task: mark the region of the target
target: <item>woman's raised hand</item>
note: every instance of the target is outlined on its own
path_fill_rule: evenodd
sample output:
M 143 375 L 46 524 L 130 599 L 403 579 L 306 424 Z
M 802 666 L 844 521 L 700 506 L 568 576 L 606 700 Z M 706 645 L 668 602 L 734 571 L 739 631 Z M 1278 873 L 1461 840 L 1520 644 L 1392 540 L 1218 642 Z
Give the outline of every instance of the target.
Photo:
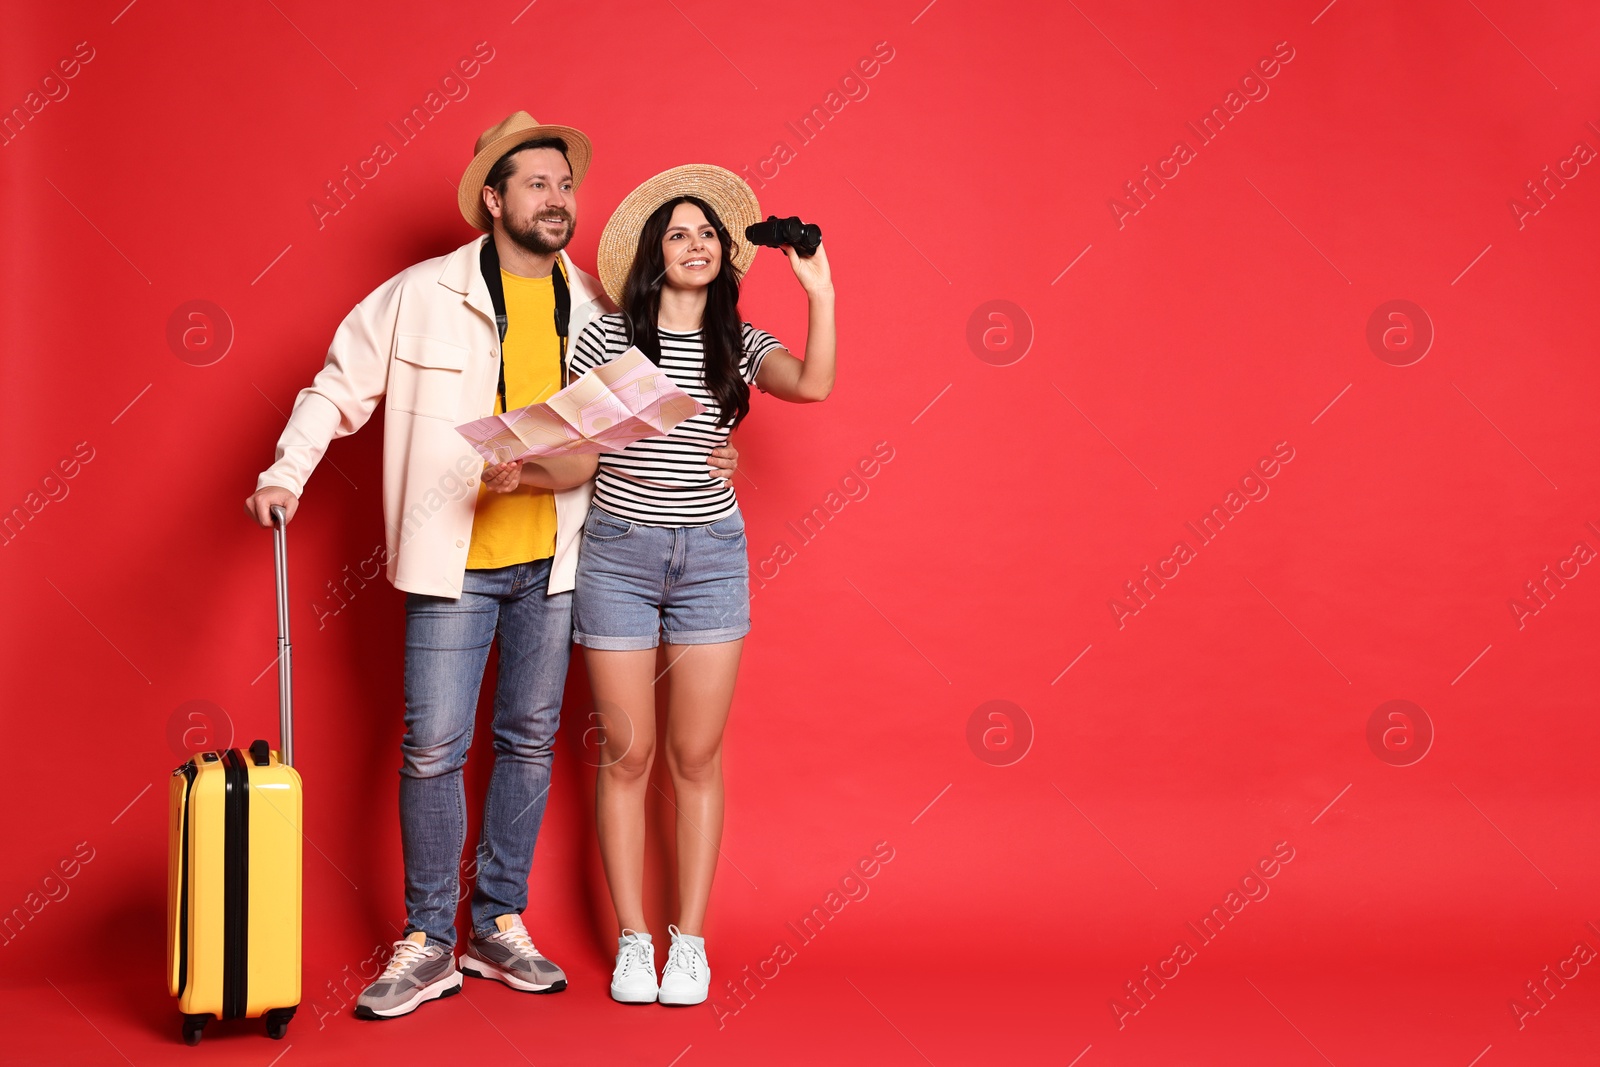
M 812 257 L 803 257 L 790 245 L 781 245 L 781 249 L 788 258 L 795 275 L 808 295 L 832 291 L 831 272 L 824 247 L 820 242 Z

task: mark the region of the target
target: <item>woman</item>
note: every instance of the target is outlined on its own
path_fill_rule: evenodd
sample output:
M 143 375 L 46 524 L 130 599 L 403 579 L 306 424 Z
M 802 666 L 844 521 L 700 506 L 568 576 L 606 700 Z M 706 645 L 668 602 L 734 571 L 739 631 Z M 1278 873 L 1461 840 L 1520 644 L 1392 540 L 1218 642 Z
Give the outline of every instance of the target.
M 819 402 L 831 392 L 836 367 L 833 288 L 825 251 L 803 259 L 790 246 L 783 249 L 809 301 L 809 326 L 804 361 L 738 316 L 739 280 L 756 252 L 743 238 L 744 227 L 762 219 L 754 194 L 740 177 L 720 167 L 688 164 L 655 176 L 624 199 L 600 238 L 599 274 L 621 312 L 592 321 L 574 345 L 573 373 L 582 373 L 637 347 L 707 410 L 664 434 L 599 457 L 594 500 L 585 526 L 574 592 L 574 641 L 582 646 L 603 734 L 597 785 L 597 827 L 604 867 L 621 933 L 610 995 L 622 1003 L 699 1004 L 706 999 L 711 981 L 702 929 L 724 820 L 721 748 L 745 634 L 750 631 L 746 530 L 731 481 L 712 477 L 706 457 L 748 413 L 751 382 L 773 397 L 796 403 Z M 643 909 L 645 808 L 656 745 L 655 687 L 658 639 L 666 643 L 668 709 L 663 747 L 675 793 L 679 914 L 659 984 Z

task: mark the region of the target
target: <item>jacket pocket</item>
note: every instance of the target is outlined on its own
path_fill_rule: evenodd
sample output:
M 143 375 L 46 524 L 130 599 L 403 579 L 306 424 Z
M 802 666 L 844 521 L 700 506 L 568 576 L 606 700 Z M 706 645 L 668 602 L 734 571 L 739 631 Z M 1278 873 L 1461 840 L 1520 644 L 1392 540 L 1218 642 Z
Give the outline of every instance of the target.
M 431 337 L 411 334 L 397 334 L 388 390 L 390 408 L 418 415 L 455 421 L 458 417 L 468 352 L 467 348 Z

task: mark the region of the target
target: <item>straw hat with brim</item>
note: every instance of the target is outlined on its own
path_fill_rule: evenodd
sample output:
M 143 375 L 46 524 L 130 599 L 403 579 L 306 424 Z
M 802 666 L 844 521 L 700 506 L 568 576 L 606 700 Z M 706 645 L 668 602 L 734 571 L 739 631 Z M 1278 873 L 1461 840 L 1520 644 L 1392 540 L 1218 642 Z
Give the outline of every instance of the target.
M 568 126 L 540 124 L 525 111 L 518 111 L 480 135 L 476 144 L 475 153 L 461 180 L 458 192 L 458 204 L 465 219 L 476 228 L 487 232 L 493 230 L 493 219 L 483 202 L 481 193 L 488 173 L 503 155 L 525 141 L 549 137 L 562 139 L 566 143 L 574 189 L 580 185 L 589 166 L 593 147 L 585 134 Z
M 752 189 L 740 176 L 724 168 L 708 164 L 688 164 L 669 169 L 645 181 L 626 196 L 606 224 L 600 238 L 597 263 L 600 280 L 612 302 L 620 306 L 624 286 L 638 247 L 639 237 L 645 222 L 661 205 L 682 195 L 695 196 L 711 206 L 733 239 L 732 260 L 735 270 L 742 276 L 754 259 L 757 247 L 744 238 L 745 227 L 761 221 L 760 207 Z

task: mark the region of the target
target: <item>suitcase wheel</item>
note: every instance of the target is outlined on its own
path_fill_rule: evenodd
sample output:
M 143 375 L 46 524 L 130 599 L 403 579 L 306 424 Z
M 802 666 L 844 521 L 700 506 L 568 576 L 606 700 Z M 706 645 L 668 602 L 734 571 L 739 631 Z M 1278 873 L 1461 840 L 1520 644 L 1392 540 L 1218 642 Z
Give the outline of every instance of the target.
M 272 1040 L 280 1040 L 285 1037 L 289 1023 L 295 1012 L 294 1008 L 276 1009 L 266 1012 L 266 1033 Z
M 186 1014 L 182 1026 L 183 1039 L 186 1045 L 193 1046 L 200 1044 L 204 1028 L 211 1018 L 210 1014 Z

